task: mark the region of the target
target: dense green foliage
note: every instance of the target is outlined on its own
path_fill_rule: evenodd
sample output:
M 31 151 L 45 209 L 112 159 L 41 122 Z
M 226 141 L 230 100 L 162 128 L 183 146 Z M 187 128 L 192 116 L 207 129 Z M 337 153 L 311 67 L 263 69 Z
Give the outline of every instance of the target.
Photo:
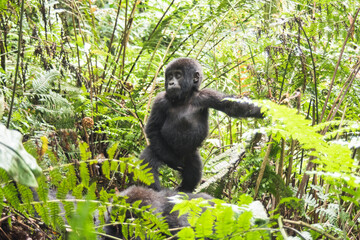
M 103 216 L 109 206 L 116 207 L 119 217 L 113 221 L 123 222 L 126 208 L 132 210 L 143 217 L 127 221 L 124 231 L 144 238 L 145 231 L 155 239 L 162 239 L 170 232 L 165 222 L 154 215 L 149 209 L 130 206 L 116 193 L 137 182 L 149 184 L 154 180 L 137 158 L 148 142 L 144 130 L 153 99 L 164 87 L 164 66 L 174 58 L 186 56 L 198 59 L 204 69 L 203 87 L 209 87 L 231 94 L 251 97 L 263 106 L 267 116 L 264 120 L 232 119 L 219 112 L 211 111 L 210 134 L 201 149 L 204 166 L 203 182 L 198 189 L 219 198 L 211 204 L 200 201 L 180 201 L 176 208 L 187 212 L 190 225 L 179 232 L 178 237 L 183 239 L 208 237 L 212 239 L 253 239 L 294 236 L 304 239 L 360 239 L 359 173 L 360 117 L 360 54 L 359 1 L 298 0 L 240 1 L 217 0 L 157 1 L 120 0 L 72 1 L 26 1 L 0 0 L 0 135 L 0 152 L 1 182 L 0 195 L 4 200 L 1 206 L 3 220 L 0 225 L 9 235 L 0 235 L 4 239 L 21 239 L 25 231 L 35 238 L 62 239 L 67 228 L 72 230 L 69 239 L 93 239 L 102 232 Z M 243 210 L 251 201 L 249 197 L 262 202 L 271 217 L 268 223 L 254 223 L 251 211 Z M 175 188 L 179 179 L 175 172 L 164 167 L 161 171 L 162 186 Z M 97 208 L 101 224 L 95 227 L 91 215 Z M 37 202 L 28 186 L 37 186 L 34 177 L 38 177 Z M 4 127 L 22 133 L 24 150 L 19 136 Z M 34 220 L 37 215 L 44 226 L 39 226 Z M 41 177 L 34 159 L 43 170 Z M 56 196 L 50 196 L 49 190 L 56 190 Z

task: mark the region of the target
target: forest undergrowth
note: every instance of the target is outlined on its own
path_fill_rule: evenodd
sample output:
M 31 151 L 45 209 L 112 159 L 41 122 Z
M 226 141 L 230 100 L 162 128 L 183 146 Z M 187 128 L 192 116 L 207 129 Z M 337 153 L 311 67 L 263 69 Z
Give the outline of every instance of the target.
M 0 197 L 0 239 L 100 239 L 108 236 L 103 229 L 110 221 L 122 224 L 123 239 L 360 239 L 360 176 L 359 172 L 360 124 L 360 55 L 359 0 L 336 1 L 272 0 L 267 1 L 189 0 L 184 1 L 96 0 L 92 1 L 58 0 L 0 0 Z M 209 87 L 235 96 L 250 98 L 264 109 L 265 119 L 236 119 L 215 111 L 210 112 L 209 135 L 200 148 L 203 165 L 202 180 L 195 193 L 204 192 L 214 197 L 212 201 L 197 199 L 188 200 L 185 194 L 174 198 L 174 210 L 186 215 L 189 225 L 173 231 L 158 213 L 137 203 L 130 205 L 119 193 L 133 185 L 150 185 L 154 178 L 138 158 L 141 152 L 149 143 L 144 131 L 155 95 L 164 90 L 164 67 L 176 57 L 190 57 L 198 60 L 205 73 L 201 88 Z M 159 173 L 163 188 L 177 189 L 181 176 L 165 166 Z M 125 218 L 130 211 L 137 218 Z

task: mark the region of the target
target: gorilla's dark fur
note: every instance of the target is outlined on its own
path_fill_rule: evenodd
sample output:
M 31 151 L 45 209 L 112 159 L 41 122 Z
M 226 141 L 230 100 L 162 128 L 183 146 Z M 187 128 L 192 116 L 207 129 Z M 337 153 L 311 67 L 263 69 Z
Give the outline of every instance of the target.
M 179 194 L 178 192 L 171 190 L 163 190 L 158 192 L 148 188 L 136 186 L 132 186 L 120 193 L 121 196 L 127 196 L 126 202 L 132 204 L 140 200 L 142 201 L 139 207 L 150 205 L 153 210 L 154 208 L 154 213 L 161 213 L 161 216 L 164 217 L 169 226 L 169 229 L 171 229 L 189 226 L 186 215 L 178 216 L 178 211 L 170 213 L 174 206 L 174 204 L 168 198 Z M 104 228 L 106 234 L 117 237 L 123 237 L 121 233 L 121 225 L 110 225 Z M 214 199 L 209 195 L 204 193 L 194 194 L 189 193 L 188 195 L 189 199 L 202 198 L 207 200 Z M 172 231 L 172 234 L 176 233 L 178 230 L 176 231 Z M 112 238 L 104 238 L 107 240 Z
M 183 179 L 181 184 L 178 190 L 185 192 L 192 192 L 200 181 L 202 173 L 202 162 L 198 150 L 198 148 L 206 137 L 208 133 L 208 123 L 209 107 L 223 112 L 232 117 L 251 117 L 262 118 L 263 114 L 261 113 L 260 108 L 251 103 L 234 99 L 228 101 L 229 96 L 214 90 L 208 89 L 198 90 L 203 79 L 203 75 L 201 66 L 196 60 L 188 58 L 178 58 L 169 63 L 165 72 L 165 87 L 166 91 L 158 94 L 153 104 L 151 113 L 146 126 L 146 133 L 149 140 L 150 144 L 142 153 L 140 157 L 150 167 L 156 182 L 150 186 L 156 190 L 160 190 L 159 175 L 158 170 L 161 165 L 165 164 L 174 169 L 180 171 Z

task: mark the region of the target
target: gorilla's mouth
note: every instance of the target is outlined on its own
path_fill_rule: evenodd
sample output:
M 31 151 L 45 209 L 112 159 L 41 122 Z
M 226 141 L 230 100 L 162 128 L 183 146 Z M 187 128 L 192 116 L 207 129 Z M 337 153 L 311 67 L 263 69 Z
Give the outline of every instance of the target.
M 181 95 L 181 88 L 179 87 L 171 87 L 173 88 L 168 88 L 166 92 L 166 94 L 169 98 L 173 99 L 175 98 L 179 98 Z

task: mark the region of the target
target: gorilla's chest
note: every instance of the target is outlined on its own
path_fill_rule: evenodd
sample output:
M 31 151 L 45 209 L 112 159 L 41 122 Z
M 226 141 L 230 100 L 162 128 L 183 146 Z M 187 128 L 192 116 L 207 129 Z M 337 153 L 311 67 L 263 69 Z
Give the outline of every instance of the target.
M 202 109 L 198 107 L 191 105 L 186 106 L 173 107 L 168 110 L 164 124 L 161 130 L 162 135 L 169 145 L 176 149 L 180 148 L 184 150 L 189 149 L 194 149 L 200 146 L 202 141 L 206 138 L 208 131 L 208 113 L 207 109 Z

